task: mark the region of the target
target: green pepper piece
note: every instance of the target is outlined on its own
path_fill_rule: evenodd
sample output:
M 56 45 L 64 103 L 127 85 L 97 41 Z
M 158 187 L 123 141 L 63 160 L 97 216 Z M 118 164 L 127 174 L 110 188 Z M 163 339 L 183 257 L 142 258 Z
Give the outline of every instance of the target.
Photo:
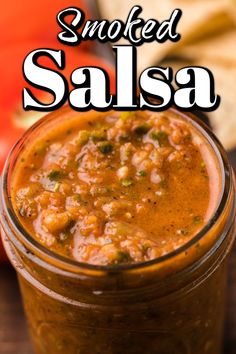
M 114 148 L 113 146 L 110 142 L 106 141 L 105 142 L 101 142 L 98 147 L 99 151 L 104 154 L 108 154 L 112 152 Z
M 147 133 L 150 129 L 150 128 L 147 124 L 143 124 L 141 125 L 140 125 L 136 127 L 135 126 L 134 132 L 138 135 L 143 135 Z
M 65 175 L 64 171 L 60 170 L 53 170 L 48 174 L 47 178 L 48 177 L 50 181 L 58 181 L 65 177 Z
M 193 219 L 194 224 L 198 224 L 202 222 L 202 217 L 197 215 L 198 216 L 194 216 Z
M 139 172 L 138 170 L 137 175 L 141 177 L 145 177 L 147 175 L 146 171 L 142 170 L 140 171 Z
M 118 251 L 117 254 L 117 263 L 127 263 L 131 261 L 132 261 L 132 259 L 129 253 L 130 252 L 124 251 Z
M 136 113 L 133 111 L 125 111 L 120 114 L 120 118 L 122 121 L 126 121 L 129 117 L 131 117 Z
M 126 178 L 128 179 L 123 179 L 121 182 L 121 183 L 124 187 L 128 187 L 132 185 L 134 184 L 132 183 L 134 183 L 132 178 Z
M 168 136 L 166 132 L 162 131 L 153 131 L 151 134 L 151 138 L 156 141 L 158 141 L 159 145 L 162 146 L 166 144 L 168 140 Z
M 79 145 L 85 145 L 88 141 L 90 137 L 90 133 L 89 132 L 85 130 L 81 130 L 80 132 L 79 130 L 78 137 L 76 140 L 76 143 Z
M 96 142 L 97 141 L 102 141 L 106 140 L 106 131 L 105 133 L 104 129 L 98 129 L 100 130 L 96 130 L 92 131 L 91 136 L 92 140 Z

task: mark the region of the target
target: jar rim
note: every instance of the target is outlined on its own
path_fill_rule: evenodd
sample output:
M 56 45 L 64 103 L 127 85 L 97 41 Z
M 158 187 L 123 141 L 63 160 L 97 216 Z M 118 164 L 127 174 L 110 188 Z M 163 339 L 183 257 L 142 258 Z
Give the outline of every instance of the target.
M 222 174 L 222 188 L 218 203 L 213 214 L 209 220 L 197 234 L 187 242 L 173 251 L 157 258 L 148 261 L 130 264 L 117 265 L 116 267 L 107 265 L 95 265 L 74 260 L 63 256 L 49 249 L 38 241 L 28 233 L 18 219 L 13 206 L 9 190 L 10 171 L 23 147 L 26 139 L 30 138 L 31 134 L 44 125 L 50 122 L 60 115 L 69 114 L 71 109 L 68 105 L 58 111 L 47 114 L 25 132 L 13 147 L 6 161 L 2 174 L 0 190 L 0 206 L 1 214 L 5 214 L 8 220 L 10 220 L 11 226 L 24 242 L 26 246 L 30 246 L 34 252 L 36 249 L 38 254 L 44 255 L 49 259 L 57 261 L 63 268 L 69 267 L 75 270 L 86 270 L 90 271 L 118 273 L 124 271 L 131 271 L 145 268 L 157 265 L 170 260 L 185 252 L 200 241 L 214 225 L 223 212 L 229 198 L 232 185 L 232 170 L 226 153 L 222 145 L 214 134 L 205 123 L 196 116 L 188 112 L 181 112 L 174 108 L 168 110 L 187 120 L 193 126 L 205 137 L 212 148 L 216 156 L 220 166 Z

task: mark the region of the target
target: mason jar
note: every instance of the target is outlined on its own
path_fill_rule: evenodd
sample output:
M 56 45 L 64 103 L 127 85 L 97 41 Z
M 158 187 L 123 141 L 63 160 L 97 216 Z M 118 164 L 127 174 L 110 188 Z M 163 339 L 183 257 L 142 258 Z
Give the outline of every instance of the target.
M 194 116 L 181 113 L 182 117 L 195 127 L 209 145 L 216 162 L 220 167 L 221 195 L 215 211 L 204 228 L 187 243 L 169 254 L 145 263 L 115 266 L 99 266 L 81 263 L 54 253 L 28 234 L 15 215 L 11 199 L 11 188 L 12 176 L 16 163 L 25 147 L 35 138 L 40 131 L 48 129 L 64 119 L 72 119 L 79 113 L 64 108 L 47 116 L 29 130 L 14 147 L 6 163 L 1 182 L 1 213 L 2 237 L 6 252 L 17 273 L 35 353 L 42 354 L 221 354 L 222 344 L 228 257 L 235 237 L 235 189 L 233 171 L 222 147 L 210 130 Z

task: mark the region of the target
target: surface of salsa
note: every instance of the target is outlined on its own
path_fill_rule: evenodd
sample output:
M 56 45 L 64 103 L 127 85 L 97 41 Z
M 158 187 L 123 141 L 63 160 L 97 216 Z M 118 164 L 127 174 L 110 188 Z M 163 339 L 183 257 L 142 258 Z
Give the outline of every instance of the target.
M 38 137 L 24 149 L 16 166 L 12 187 L 13 204 L 20 222 L 31 235 L 49 249 L 61 255 L 86 263 L 98 265 L 116 265 L 149 261 L 170 253 L 188 242 L 209 220 L 216 206 L 219 195 L 218 187 L 220 183 L 217 171 L 217 166 L 206 140 L 190 122 L 171 111 L 156 113 L 147 111 L 129 112 L 111 112 L 105 113 L 84 114 L 73 120 L 66 119 L 49 131 L 41 132 Z

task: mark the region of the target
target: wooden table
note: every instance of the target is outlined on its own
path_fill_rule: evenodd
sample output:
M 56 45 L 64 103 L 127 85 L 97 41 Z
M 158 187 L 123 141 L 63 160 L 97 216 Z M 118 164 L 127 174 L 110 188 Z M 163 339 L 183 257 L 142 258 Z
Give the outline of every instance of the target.
M 1 266 L 0 267 L 0 354 L 32 354 L 32 351 L 27 332 L 25 320 L 21 303 L 19 291 L 14 270 L 9 265 Z M 227 313 L 225 331 L 225 354 L 236 354 L 236 243 L 230 261 L 229 287 L 227 303 Z M 230 154 L 231 160 L 236 170 L 236 151 Z

